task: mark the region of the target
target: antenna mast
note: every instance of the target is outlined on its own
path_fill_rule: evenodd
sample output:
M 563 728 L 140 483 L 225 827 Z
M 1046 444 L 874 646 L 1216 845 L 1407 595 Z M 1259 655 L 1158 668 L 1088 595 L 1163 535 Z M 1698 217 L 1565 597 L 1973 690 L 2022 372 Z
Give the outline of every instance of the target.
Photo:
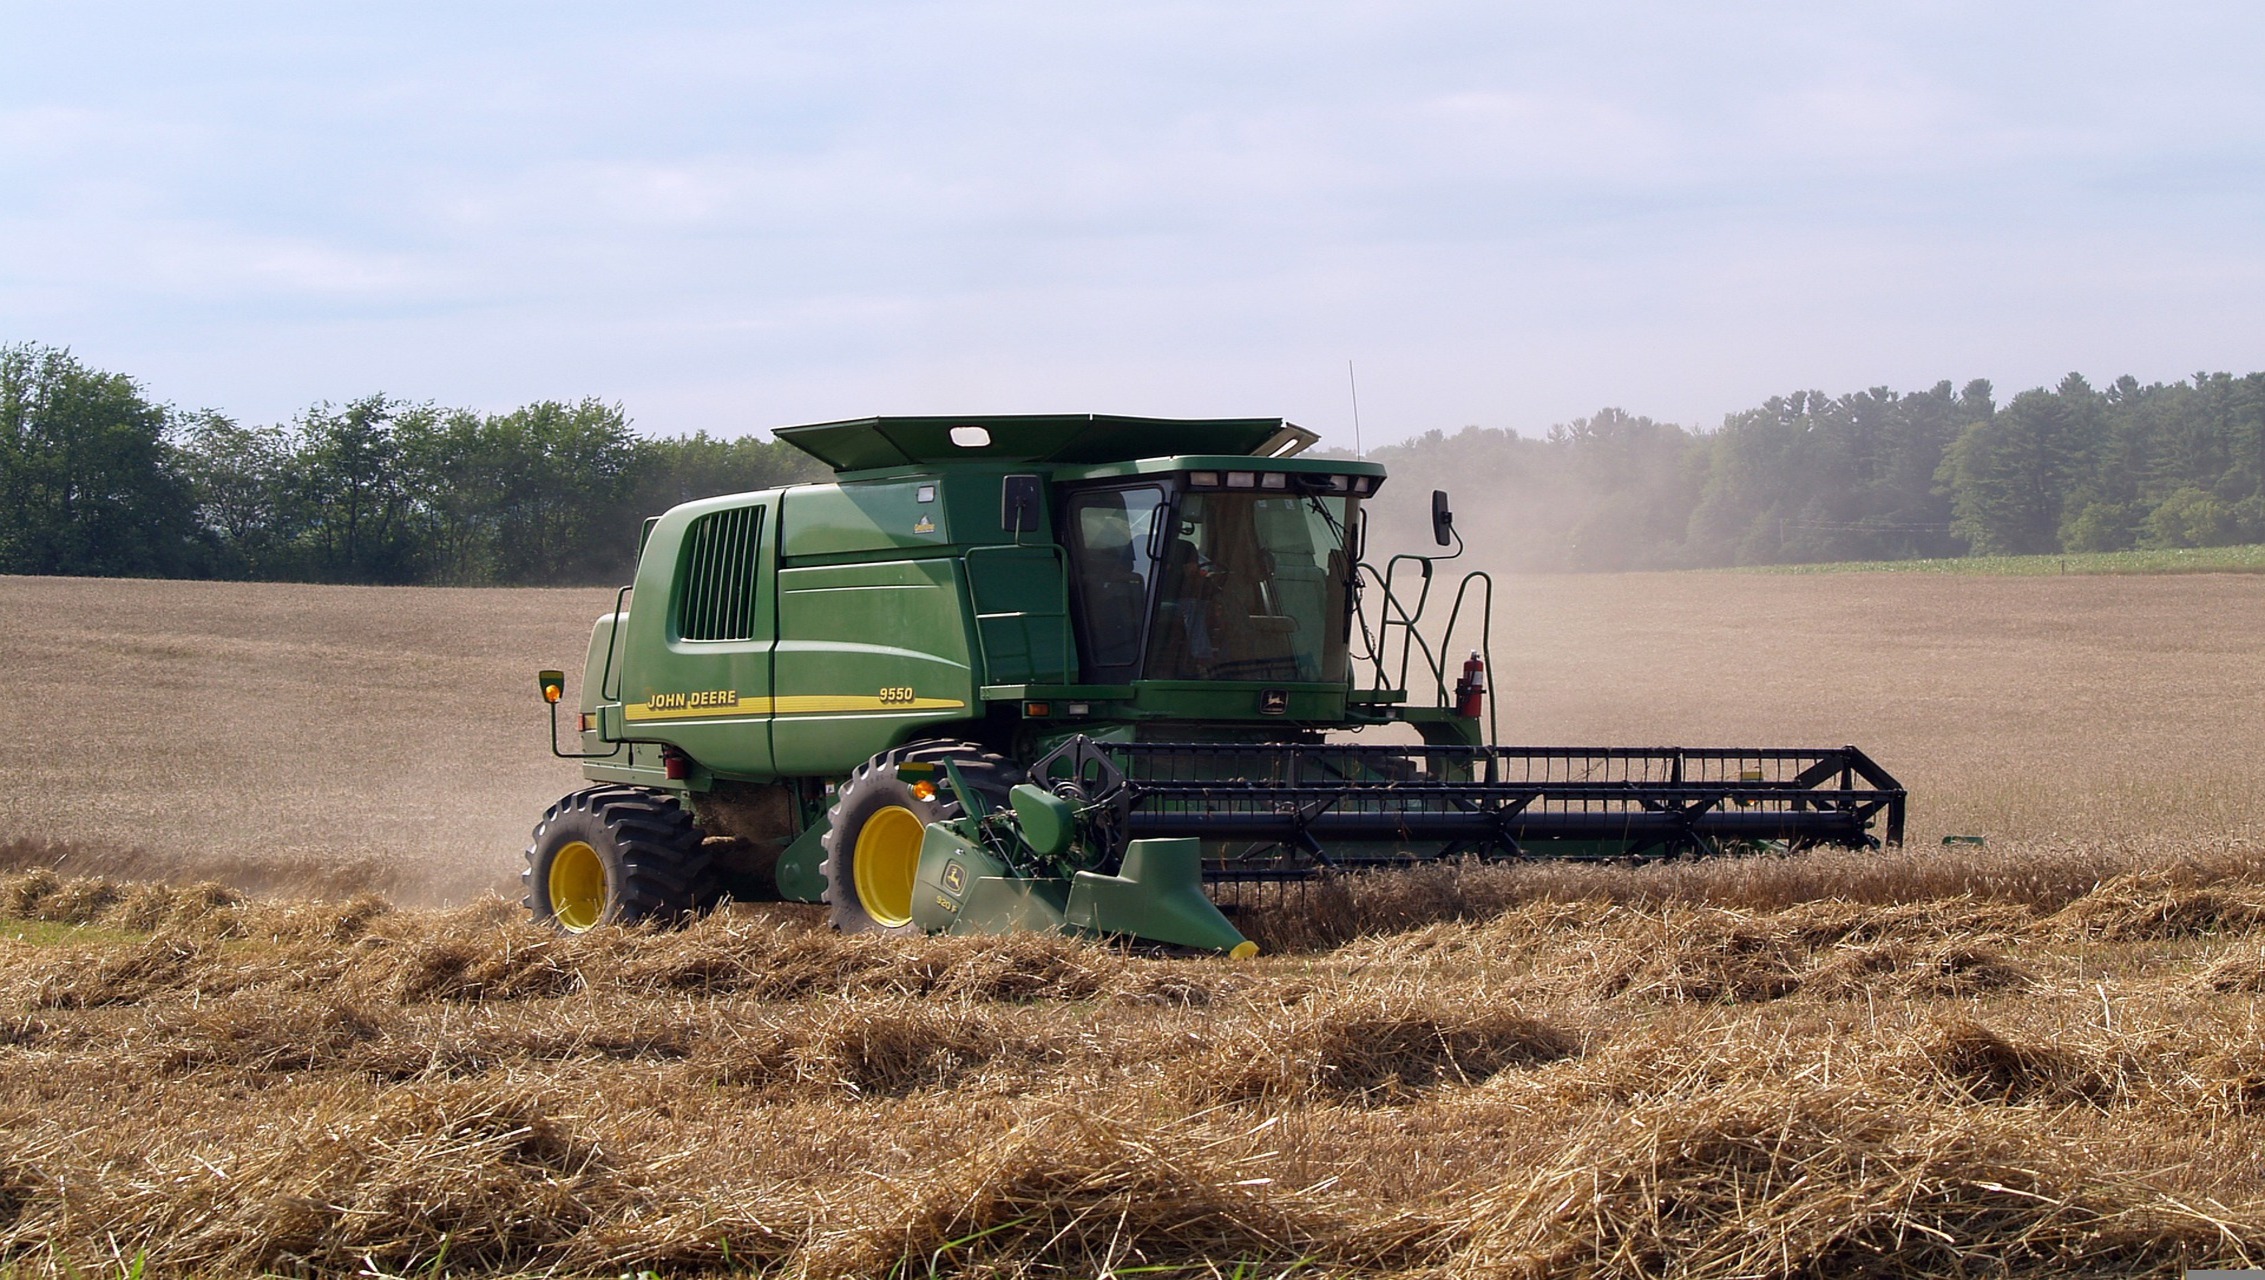
M 1355 378 L 1354 361 L 1349 358 L 1347 362 L 1349 386 L 1356 442 L 1356 458 L 1365 458 L 1365 451 L 1362 446 L 1357 390 L 1357 379 Z

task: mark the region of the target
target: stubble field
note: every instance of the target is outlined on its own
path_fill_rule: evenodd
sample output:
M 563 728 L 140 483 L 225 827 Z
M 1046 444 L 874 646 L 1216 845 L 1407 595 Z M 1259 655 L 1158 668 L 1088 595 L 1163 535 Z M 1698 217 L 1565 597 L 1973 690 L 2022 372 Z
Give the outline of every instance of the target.
M 1451 869 L 1337 886 L 1266 926 L 1274 953 L 1250 963 L 1158 960 L 1039 938 L 885 943 L 826 934 L 800 910 L 742 911 L 675 933 L 548 938 L 486 893 L 513 883 L 525 827 L 576 775 L 544 752 L 533 668 L 573 665 L 606 592 L 460 592 L 0 579 L 0 661 L 15 679 L 0 766 L 0 1268 L 168 1273 L 757 1272 L 767 1274 L 1287 1274 L 1705 1276 L 2158 1274 L 2265 1260 L 2265 847 L 2265 577 L 2000 578 L 1690 574 L 1508 580 L 1494 649 L 1509 741 L 1863 746 L 1914 789 L 1912 851 L 1647 869 Z M 1987 849 L 1939 847 L 1943 832 L 1987 834 Z

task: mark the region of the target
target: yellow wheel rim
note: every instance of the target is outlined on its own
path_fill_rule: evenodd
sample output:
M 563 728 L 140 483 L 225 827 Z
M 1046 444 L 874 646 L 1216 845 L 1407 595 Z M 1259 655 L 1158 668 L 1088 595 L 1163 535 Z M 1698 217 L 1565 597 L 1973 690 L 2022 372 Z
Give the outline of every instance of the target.
M 861 906 L 872 919 L 883 926 L 898 927 L 910 922 L 913 891 L 926 826 L 917 814 L 901 806 L 891 806 L 874 813 L 860 828 L 852 856 L 854 880 Z
M 598 924 L 606 908 L 607 890 L 605 867 L 596 850 L 587 842 L 573 841 L 563 846 L 553 855 L 548 872 L 548 892 L 552 915 L 557 924 L 568 931 L 582 932 Z

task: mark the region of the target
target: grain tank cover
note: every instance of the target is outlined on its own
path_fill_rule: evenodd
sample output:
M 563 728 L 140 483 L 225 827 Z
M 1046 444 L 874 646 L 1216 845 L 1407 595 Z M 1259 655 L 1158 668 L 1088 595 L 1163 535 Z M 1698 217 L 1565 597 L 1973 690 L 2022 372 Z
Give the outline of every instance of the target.
M 1315 443 L 1315 434 L 1278 418 L 1189 420 L 1088 415 L 1013 415 L 965 417 L 882 417 L 780 428 L 774 434 L 840 472 L 967 462 L 986 463 L 1087 465 L 1179 455 L 1288 457 Z

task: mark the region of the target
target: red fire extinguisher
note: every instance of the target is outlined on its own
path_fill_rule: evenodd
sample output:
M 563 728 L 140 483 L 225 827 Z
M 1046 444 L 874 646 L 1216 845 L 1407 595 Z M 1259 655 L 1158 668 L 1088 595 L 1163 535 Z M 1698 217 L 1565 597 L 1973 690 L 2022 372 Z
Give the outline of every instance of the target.
M 1486 692 L 1486 675 L 1484 663 L 1479 652 L 1473 650 L 1463 667 L 1461 677 L 1455 686 L 1456 714 L 1462 717 L 1475 719 L 1479 717 Z

